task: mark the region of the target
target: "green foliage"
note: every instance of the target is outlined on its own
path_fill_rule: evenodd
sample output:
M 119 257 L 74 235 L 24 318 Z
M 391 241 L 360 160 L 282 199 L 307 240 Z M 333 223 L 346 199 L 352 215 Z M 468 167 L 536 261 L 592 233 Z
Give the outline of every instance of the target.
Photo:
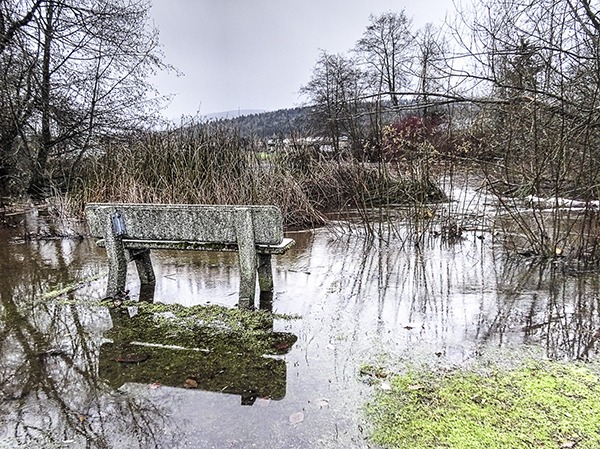
M 420 448 L 501 449 L 574 447 L 581 448 L 597 448 L 600 444 L 600 376 L 588 367 L 578 364 L 563 364 L 548 362 L 533 362 L 513 370 L 494 369 L 485 373 L 470 371 L 457 371 L 443 374 L 432 372 L 410 372 L 392 377 L 390 391 L 381 391 L 366 411 L 375 428 L 371 439 L 377 443 L 392 447 L 416 449 Z

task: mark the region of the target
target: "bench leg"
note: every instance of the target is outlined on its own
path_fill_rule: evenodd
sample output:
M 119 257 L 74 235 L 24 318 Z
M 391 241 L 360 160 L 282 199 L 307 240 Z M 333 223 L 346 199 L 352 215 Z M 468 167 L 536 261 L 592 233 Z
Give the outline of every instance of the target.
M 257 258 L 255 245 L 251 211 L 248 209 L 240 209 L 236 211 L 236 235 L 239 252 L 240 278 L 239 301 L 239 306 L 245 308 L 254 308 L 255 295 L 257 278 Z
M 135 254 L 134 258 L 140 281 L 142 286 L 147 285 L 155 285 L 156 280 L 150 256 L 150 250 L 143 250 L 136 254 Z
M 125 250 L 121 238 L 110 235 L 105 240 L 106 250 L 108 258 L 109 269 L 108 274 L 108 280 L 106 293 L 106 297 L 114 297 L 123 293 L 125 289 L 127 270 L 127 259 Z
M 153 303 L 154 299 L 155 288 L 155 284 L 142 284 L 140 287 L 139 300 L 143 302 Z
M 273 279 L 271 259 L 271 254 L 258 254 L 258 277 L 260 289 L 260 292 L 273 292 Z

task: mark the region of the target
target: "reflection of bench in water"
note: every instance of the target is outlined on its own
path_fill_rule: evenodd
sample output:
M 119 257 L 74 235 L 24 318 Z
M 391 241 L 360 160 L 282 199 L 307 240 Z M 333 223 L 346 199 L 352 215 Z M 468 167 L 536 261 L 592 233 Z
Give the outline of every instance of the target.
M 111 297 L 123 291 L 125 286 L 128 262 L 134 259 L 142 285 L 154 285 L 155 277 L 150 257 L 150 250 L 164 249 L 173 250 L 222 251 L 235 251 L 239 253 L 240 276 L 240 304 L 254 304 L 257 277 L 261 291 L 267 292 L 273 289 L 271 258 L 272 254 L 283 254 L 296 243 L 292 239 L 284 238 L 281 211 L 273 206 L 176 205 L 142 204 L 109 204 L 91 203 L 85 208 L 91 235 L 102 239 L 97 244 L 106 247 L 109 263 L 109 276 L 106 296 Z
M 251 353 L 241 354 L 238 348 L 229 347 L 215 351 L 142 345 L 132 345 L 122 346 L 106 342 L 101 348 L 99 366 L 100 376 L 108 381 L 116 389 L 128 382 L 150 384 L 157 382 L 165 386 L 193 388 L 209 391 L 240 395 L 242 405 L 251 405 L 256 398 L 269 398 L 275 400 L 284 399 L 286 391 L 286 360 L 257 355 Z
M 252 405 L 256 398 L 282 399 L 286 392 L 286 364 L 284 359 L 276 357 L 288 352 L 298 338 L 293 334 L 273 331 L 273 316 L 267 312 L 247 310 L 246 314 L 258 314 L 260 326 L 244 330 L 227 328 L 227 324 L 216 321 L 189 327 L 190 332 L 184 331 L 183 336 L 173 335 L 169 330 L 169 324 L 164 326 L 165 318 L 152 313 L 142 312 L 130 318 L 122 309 L 110 309 L 114 328 L 105 335 L 114 341 L 103 344 L 100 351 L 99 374 L 116 389 L 129 382 L 147 384 L 159 383 L 165 386 L 195 388 L 209 391 L 240 395 L 242 405 Z M 191 322 L 201 321 L 194 317 Z M 172 322 L 176 327 L 181 323 Z

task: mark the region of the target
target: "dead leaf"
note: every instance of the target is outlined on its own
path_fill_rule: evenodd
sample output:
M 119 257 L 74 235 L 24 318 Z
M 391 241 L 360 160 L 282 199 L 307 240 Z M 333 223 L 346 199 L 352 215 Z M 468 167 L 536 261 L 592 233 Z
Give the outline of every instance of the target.
M 149 384 L 149 388 L 152 389 L 156 389 L 161 387 L 161 384 L 159 382 L 155 382 L 151 384 Z
M 187 377 L 184 382 L 183 384 L 184 388 L 188 388 L 192 389 L 194 388 L 198 388 L 198 384 L 199 386 L 197 379 L 193 377 Z
M 275 345 L 275 349 L 280 350 L 286 350 L 290 348 L 290 343 L 288 342 L 280 342 Z
M 289 421 L 290 423 L 295 425 L 300 423 L 304 420 L 305 416 L 304 411 L 300 411 L 294 413 L 289 416 Z

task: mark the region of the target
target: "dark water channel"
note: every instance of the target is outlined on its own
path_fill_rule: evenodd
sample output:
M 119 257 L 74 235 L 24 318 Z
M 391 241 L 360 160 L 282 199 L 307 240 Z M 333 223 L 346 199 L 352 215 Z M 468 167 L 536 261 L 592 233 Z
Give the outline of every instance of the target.
M 99 305 L 106 283 L 105 253 L 86 238 L 37 239 L 29 236 L 53 233 L 47 217 L 32 212 L 8 218 L 14 226 L 0 229 L 0 448 L 28 447 L 67 448 L 290 448 L 371 447 L 361 409 L 376 388 L 358 374 L 364 364 L 401 367 L 411 363 L 455 367 L 488 358 L 501 362 L 522 354 L 559 359 L 595 359 L 600 331 L 600 280 L 597 274 L 573 274 L 559 264 L 540 265 L 532 260 L 506 258 L 490 236 L 474 225 L 453 242 L 432 234 L 415 245 L 400 238 L 384 242 L 365 238 L 361 232 L 343 233 L 322 229 L 291 234 L 298 246 L 275 260 L 273 313 L 296 315 L 297 319 L 273 319 L 273 333 L 295 336 L 286 350 L 243 361 L 243 352 L 231 338 L 225 352 L 208 356 L 206 349 L 146 346 L 145 357 L 124 365 L 112 351 L 111 331 L 128 323 L 108 307 Z M 165 252 L 153 254 L 158 281 L 153 299 L 164 303 L 237 305 L 238 278 L 235 256 L 221 253 Z M 193 365 L 200 374 L 203 366 L 218 366 L 215 384 L 196 377 L 194 388 L 183 387 Z M 261 380 L 250 396 L 244 387 L 245 372 L 231 368 L 234 364 Z M 133 274 L 127 283 L 133 300 L 138 298 L 139 285 Z M 167 366 L 155 361 L 171 351 L 177 361 Z M 61 233 L 81 232 L 77 225 L 59 223 Z M 58 289 L 79 282 L 77 289 L 60 295 Z M 165 372 L 182 371 L 171 381 Z

